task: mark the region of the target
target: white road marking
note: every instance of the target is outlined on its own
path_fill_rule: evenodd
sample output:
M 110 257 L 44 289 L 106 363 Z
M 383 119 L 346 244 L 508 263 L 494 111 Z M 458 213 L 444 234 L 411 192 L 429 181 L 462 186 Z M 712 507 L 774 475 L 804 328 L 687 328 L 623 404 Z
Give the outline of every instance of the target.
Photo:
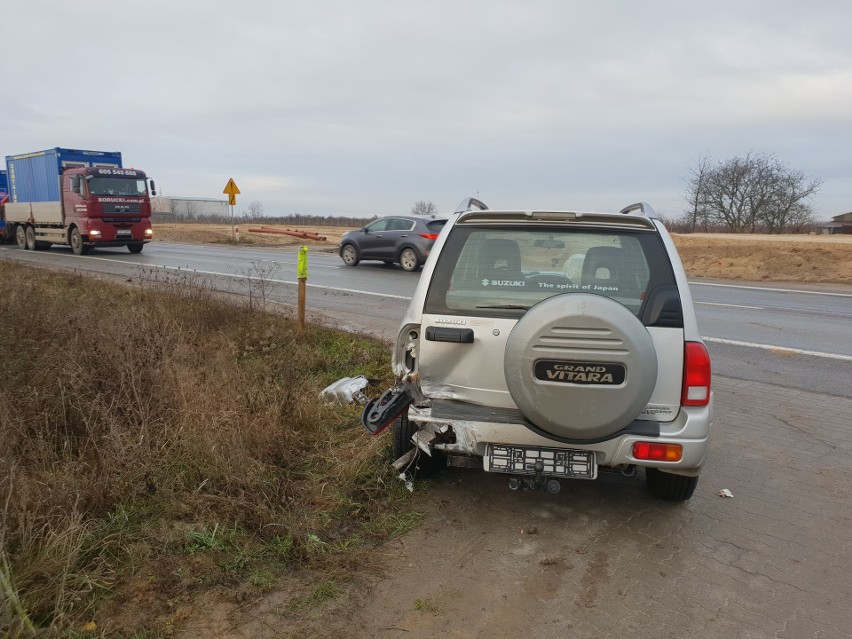
M 833 353 L 829 353 L 786 347 L 727 339 L 711 337 L 702 337 L 703 341 L 714 343 L 746 347 L 774 351 L 779 351 L 787 353 L 806 355 L 852 362 L 852 356 Z
M 695 301 L 695 304 L 726 307 L 747 309 L 756 310 L 765 310 L 765 307 L 750 306 L 744 305 L 731 304 L 721 303 L 703 302 Z
M 200 270 L 188 268 L 138 262 L 109 258 L 89 256 L 77 256 L 77 259 L 90 259 L 117 263 L 146 268 L 158 268 L 181 272 L 232 278 L 280 284 L 298 285 L 298 280 L 284 280 L 240 274 Z M 406 296 L 338 287 L 307 283 L 308 288 L 357 294 L 409 301 L 413 298 Z
M 779 288 L 738 285 L 711 283 L 689 281 L 690 286 L 704 286 L 753 290 L 773 292 L 780 292 L 795 293 L 817 295 L 841 297 L 852 297 L 852 294 L 807 290 Z

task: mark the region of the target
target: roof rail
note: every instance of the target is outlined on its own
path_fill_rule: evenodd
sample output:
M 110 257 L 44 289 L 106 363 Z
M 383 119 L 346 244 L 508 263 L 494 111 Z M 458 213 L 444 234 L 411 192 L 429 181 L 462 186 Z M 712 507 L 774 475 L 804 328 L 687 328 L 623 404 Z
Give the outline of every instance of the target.
M 474 210 L 484 211 L 489 209 L 484 203 L 477 199 L 472 197 L 469 197 L 462 200 L 454 212 L 459 213 Z
M 627 206 L 620 210 L 620 214 L 628 214 L 637 210 L 647 217 L 654 217 L 657 215 L 651 205 L 645 202 L 639 202 Z

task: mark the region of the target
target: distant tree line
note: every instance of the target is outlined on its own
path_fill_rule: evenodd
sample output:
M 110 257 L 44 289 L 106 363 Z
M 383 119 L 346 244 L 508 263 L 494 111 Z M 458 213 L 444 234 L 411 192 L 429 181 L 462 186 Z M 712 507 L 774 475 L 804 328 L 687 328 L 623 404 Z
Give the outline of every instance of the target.
M 376 220 L 379 216 L 375 215 L 368 217 L 336 216 L 328 216 L 304 214 L 294 214 L 279 216 L 270 216 L 265 214 L 263 202 L 253 201 L 247 204 L 236 217 L 198 213 L 190 201 L 187 205 L 186 215 L 163 214 L 159 213 L 154 215 L 153 222 L 172 222 L 206 224 L 229 224 L 238 222 L 242 224 L 270 224 L 295 226 L 333 226 L 358 228 Z M 437 206 L 431 201 L 419 200 L 413 206 L 410 213 L 418 215 L 437 215 Z
M 803 172 L 794 170 L 775 156 L 770 154 L 751 152 L 744 156 L 716 162 L 708 155 L 701 156 L 692 167 L 685 194 L 688 208 L 671 226 L 682 232 L 703 232 L 724 231 L 736 233 L 798 233 L 810 231 L 816 222 L 814 213 L 807 201 L 819 191 L 822 182 L 817 179 L 808 178 Z

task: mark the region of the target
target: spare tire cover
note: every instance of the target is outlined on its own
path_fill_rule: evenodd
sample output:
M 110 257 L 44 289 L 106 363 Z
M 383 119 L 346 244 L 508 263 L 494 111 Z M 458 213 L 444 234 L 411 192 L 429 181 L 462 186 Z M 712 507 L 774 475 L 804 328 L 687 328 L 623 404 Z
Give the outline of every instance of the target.
M 504 363 L 504 373 L 511 396 L 525 417 L 537 428 L 556 437 L 571 439 L 591 439 L 605 437 L 620 430 L 633 421 L 647 404 L 657 381 L 657 357 L 651 336 L 635 315 L 624 306 L 606 297 L 582 293 L 569 293 L 548 298 L 531 308 L 518 322 L 508 337 Z

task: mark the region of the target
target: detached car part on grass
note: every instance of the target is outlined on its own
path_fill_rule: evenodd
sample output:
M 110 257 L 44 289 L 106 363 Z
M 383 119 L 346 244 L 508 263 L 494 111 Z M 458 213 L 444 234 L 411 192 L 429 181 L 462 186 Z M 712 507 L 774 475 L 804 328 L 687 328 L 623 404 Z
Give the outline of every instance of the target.
M 616 214 L 567 211 L 490 211 L 478 201 L 467 201 L 445 226 L 433 248 L 399 332 L 392 359 L 398 385 L 365 411 L 364 426 L 375 434 L 392 425 L 395 455 L 402 458 L 414 450 L 428 470 L 442 464 L 480 468 L 509 475 L 511 489 L 525 485 L 557 493 L 561 479 L 597 479 L 599 471 L 615 471 L 630 475 L 643 466 L 649 492 L 662 499 L 680 501 L 691 498 L 706 456 L 712 416 L 710 359 L 700 337 L 685 272 L 669 235 L 648 204 L 633 204 Z

